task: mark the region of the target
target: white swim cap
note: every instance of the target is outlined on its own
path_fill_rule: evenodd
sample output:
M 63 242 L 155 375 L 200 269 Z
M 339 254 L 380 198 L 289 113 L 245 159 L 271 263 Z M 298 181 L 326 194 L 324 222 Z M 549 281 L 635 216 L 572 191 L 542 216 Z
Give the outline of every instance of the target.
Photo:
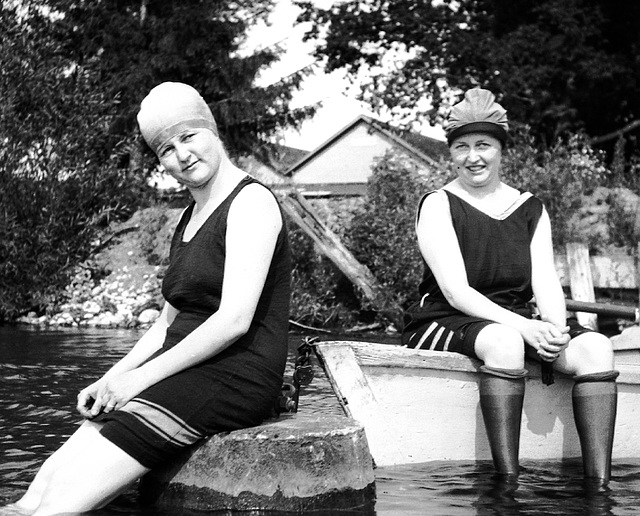
M 141 103 L 137 119 L 139 127 L 143 137 L 151 149 L 155 152 L 169 139 L 185 130 L 193 128 L 205 128 L 210 130 L 218 137 L 217 126 L 209 106 L 194 88 L 186 84 L 174 82 L 165 82 L 153 88 Z

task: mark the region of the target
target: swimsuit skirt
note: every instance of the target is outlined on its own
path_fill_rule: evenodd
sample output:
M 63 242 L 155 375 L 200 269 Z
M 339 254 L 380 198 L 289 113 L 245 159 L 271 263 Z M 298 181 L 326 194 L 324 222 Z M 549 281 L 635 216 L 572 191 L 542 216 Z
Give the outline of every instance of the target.
M 250 330 L 237 341 L 214 357 L 163 380 L 145 390 L 119 410 L 97 416 L 94 420 L 102 422 L 101 434 L 148 468 L 157 467 L 196 442 L 215 433 L 258 425 L 272 414 L 275 402 L 281 391 L 288 350 L 287 341 L 290 288 L 290 254 L 284 223 Z M 191 240 L 183 242 L 183 232 L 193 210 L 194 203 L 186 209 L 178 225 L 171 244 L 170 263 L 163 280 L 162 292 L 166 300 L 180 312 L 167 331 L 164 345 L 150 360 L 175 345 L 217 311 L 220 303 L 224 267 L 226 226 L 229 207 L 242 188 L 257 181 L 247 176 L 214 212 Z

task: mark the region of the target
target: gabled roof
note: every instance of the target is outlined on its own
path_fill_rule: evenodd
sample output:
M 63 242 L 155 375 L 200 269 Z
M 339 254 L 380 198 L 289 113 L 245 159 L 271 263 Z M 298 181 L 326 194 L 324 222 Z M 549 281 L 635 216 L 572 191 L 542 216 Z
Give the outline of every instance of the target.
M 273 170 L 276 174 L 285 174 L 288 169 L 306 155 L 308 151 L 303 150 L 275 143 L 262 143 L 259 147 L 255 148 L 252 154 L 252 158 Z
M 276 187 L 279 185 L 289 184 L 290 178 L 283 173 L 291 166 L 309 152 L 279 144 L 265 143 L 255 150 L 254 154 L 241 156 L 236 158 L 237 164 L 245 171 L 263 183 L 271 187 Z
M 310 152 L 308 151 L 299 149 L 279 144 L 272 144 L 273 159 L 279 164 L 278 169 L 281 171 L 286 171 Z
M 360 115 L 312 151 L 307 154 L 285 171 L 285 175 L 292 176 L 321 153 L 352 130 L 359 124 L 364 124 L 374 131 L 401 148 L 418 160 L 432 167 L 440 167 L 439 158 L 448 155 L 447 146 L 445 142 L 414 133 L 406 132 L 397 135 L 390 126 L 365 115 Z

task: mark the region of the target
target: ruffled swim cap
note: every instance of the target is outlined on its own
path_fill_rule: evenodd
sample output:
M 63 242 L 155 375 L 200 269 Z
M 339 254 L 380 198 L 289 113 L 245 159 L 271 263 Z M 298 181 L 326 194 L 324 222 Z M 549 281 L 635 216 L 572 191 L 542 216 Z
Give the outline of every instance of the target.
M 209 129 L 217 136 L 218 132 L 216 123 L 209 107 L 196 89 L 184 83 L 170 82 L 165 82 L 153 88 L 141 103 L 137 118 L 138 124 L 143 137 L 151 149 L 155 152 L 169 139 L 185 130 L 195 128 L 204 128 Z
M 444 126 L 447 139 L 449 145 L 459 136 L 472 133 L 486 133 L 498 139 L 504 145 L 507 139 L 508 124 L 506 110 L 496 102 L 494 94 L 488 90 L 474 87 L 466 92 L 462 101 L 454 105 Z

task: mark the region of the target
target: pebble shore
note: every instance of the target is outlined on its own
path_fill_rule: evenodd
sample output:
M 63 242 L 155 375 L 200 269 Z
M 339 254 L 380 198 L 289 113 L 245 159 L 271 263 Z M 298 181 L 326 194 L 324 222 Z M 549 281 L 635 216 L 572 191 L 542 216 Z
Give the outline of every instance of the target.
M 72 281 L 65 290 L 68 300 L 57 308 L 56 313 L 41 315 L 31 312 L 17 319 L 18 323 L 40 326 L 65 327 L 97 327 L 120 328 L 149 327 L 159 315 L 163 305 L 161 293 L 161 277 L 163 268 L 159 266 L 149 266 L 143 271 L 125 266 L 96 283 L 92 280 L 90 270 L 79 268 Z

